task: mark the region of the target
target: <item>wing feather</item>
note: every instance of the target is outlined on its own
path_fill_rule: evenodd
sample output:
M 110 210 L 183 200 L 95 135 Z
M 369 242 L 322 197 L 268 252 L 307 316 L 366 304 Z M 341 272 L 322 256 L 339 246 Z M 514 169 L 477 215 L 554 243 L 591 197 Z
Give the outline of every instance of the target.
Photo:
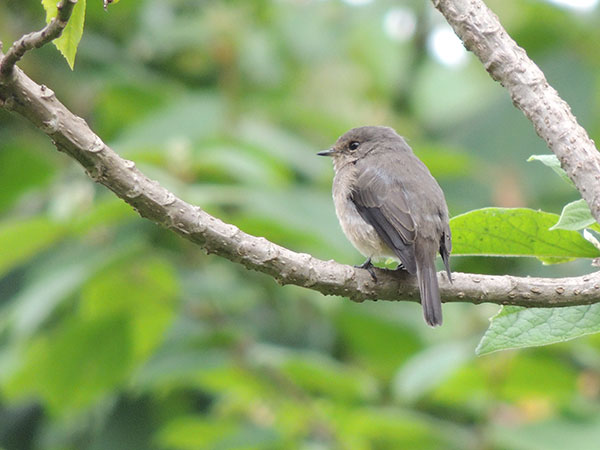
M 402 185 L 397 176 L 393 176 L 385 165 L 378 165 L 369 167 L 357 167 L 357 179 L 351 197 L 361 217 L 375 229 L 379 236 L 400 260 L 407 271 L 412 274 L 416 274 L 416 267 L 414 249 L 414 243 L 416 236 L 415 224 L 412 218 L 409 205 Z

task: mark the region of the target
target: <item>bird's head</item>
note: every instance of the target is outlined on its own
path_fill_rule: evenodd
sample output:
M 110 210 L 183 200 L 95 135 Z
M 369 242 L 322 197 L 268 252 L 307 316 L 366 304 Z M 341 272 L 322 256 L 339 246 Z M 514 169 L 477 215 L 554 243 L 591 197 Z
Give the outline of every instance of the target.
M 352 129 L 342 135 L 330 149 L 316 153 L 321 156 L 329 156 L 333 158 L 334 166 L 337 168 L 351 162 L 355 162 L 365 156 L 373 150 L 377 148 L 384 148 L 389 147 L 399 141 L 404 142 L 402 138 L 391 128 L 379 126 L 365 126 Z

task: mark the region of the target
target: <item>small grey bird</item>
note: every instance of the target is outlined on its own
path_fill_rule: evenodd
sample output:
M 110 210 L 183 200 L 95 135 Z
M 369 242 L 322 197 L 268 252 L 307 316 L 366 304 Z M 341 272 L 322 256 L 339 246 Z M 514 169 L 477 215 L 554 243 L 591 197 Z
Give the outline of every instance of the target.
M 441 302 L 435 265 L 435 254 L 439 251 L 445 266 L 448 278 L 452 282 L 449 261 L 451 249 L 451 238 L 448 210 L 442 190 L 423 162 L 415 155 L 405 140 L 389 127 L 366 126 L 352 129 L 340 137 L 331 149 L 319 152 L 319 156 L 332 156 L 334 165 L 333 198 L 338 219 L 345 234 L 354 246 L 368 259 L 359 267 L 367 269 L 376 281 L 371 261 L 390 257 L 398 260 L 404 269 L 418 278 L 422 306 L 425 320 L 429 326 L 442 325 Z

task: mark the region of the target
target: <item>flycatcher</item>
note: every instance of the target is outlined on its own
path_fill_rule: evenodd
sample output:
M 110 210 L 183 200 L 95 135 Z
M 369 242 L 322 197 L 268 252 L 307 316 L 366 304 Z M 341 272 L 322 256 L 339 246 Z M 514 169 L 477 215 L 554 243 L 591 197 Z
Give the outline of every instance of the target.
M 417 276 L 425 322 L 431 326 L 442 325 L 441 302 L 435 265 L 436 253 L 440 252 L 448 277 L 452 282 L 449 261 L 451 249 L 451 236 L 448 210 L 443 192 L 439 185 L 423 162 L 415 155 L 405 140 L 392 129 L 385 127 L 366 126 L 352 129 L 340 137 L 331 149 L 318 153 L 319 156 L 332 156 L 335 175 L 333 182 L 333 197 L 336 213 L 342 229 L 349 240 L 368 259 L 359 267 L 367 269 L 376 281 L 371 261 L 392 258 L 396 259 L 407 272 Z

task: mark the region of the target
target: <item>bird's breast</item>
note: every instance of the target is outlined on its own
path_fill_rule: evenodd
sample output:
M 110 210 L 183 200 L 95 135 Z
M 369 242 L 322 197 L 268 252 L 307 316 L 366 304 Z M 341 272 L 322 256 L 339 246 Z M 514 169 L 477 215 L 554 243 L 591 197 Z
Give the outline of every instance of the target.
M 395 257 L 393 252 L 384 242 L 379 236 L 374 228 L 362 218 L 352 200 L 350 199 L 349 190 L 346 193 L 338 192 L 334 189 L 333 196 L 336 214 L 344 234 L 358 251 L 365 256 L 378 260 Z

